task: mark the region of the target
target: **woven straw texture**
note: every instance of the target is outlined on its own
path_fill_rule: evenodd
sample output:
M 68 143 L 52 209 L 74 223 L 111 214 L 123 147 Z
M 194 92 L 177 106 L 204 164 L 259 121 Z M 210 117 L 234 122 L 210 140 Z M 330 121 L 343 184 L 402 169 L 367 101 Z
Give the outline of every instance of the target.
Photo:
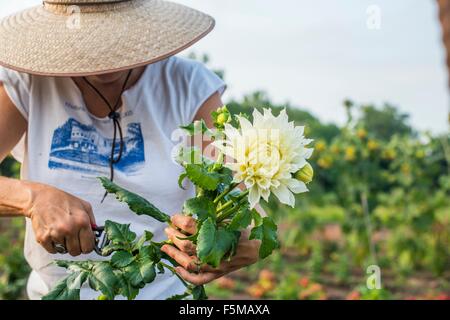
M 33 74 L 56 76 L 76 76 L 98 74 L 117 71 L 149 64 L 173 55 L 188 47 L 209 33 L 214 28 L 214 18 L 185 6 L 166 1 L 156 0 L 138 0 L 122 1 L 100 0 L 50 0 L 41 6 L 31 8 L 3 19 L 0 23 L 0 64 L 12 69 Z M 84 3 L 74 8 L 73 3 Z M 95 5 L 91 2 L 100 3 Z

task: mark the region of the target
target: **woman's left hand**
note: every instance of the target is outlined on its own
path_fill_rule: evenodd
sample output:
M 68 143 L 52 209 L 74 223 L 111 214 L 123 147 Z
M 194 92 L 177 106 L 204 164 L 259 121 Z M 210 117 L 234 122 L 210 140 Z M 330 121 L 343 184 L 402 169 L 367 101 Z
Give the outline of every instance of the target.
M 229 273 L 250 265 L 258 261 L 259 257 L 260 240 L 248 240 L 249 234 L 249 230 L 243 231 L 237 248 L 236 255 L 232 257 L 231 261 L 223 261 L 220 266 L 216 269 L 206 265 L 199 267 L 198 259 L 196 256 L 196 247 L 191 241 L 185 240 L 181 240 L 178 238 L 185 238 L 187 234 L 191 235 L 196 233 L 196 221 L 191 217 L 178 214 L 173 216 L 171 220 L 174 227 L 178 228 L 186 234 L 184 234 L 172 227 L 165 228 L 165 232 L 174 245 L 164 245 L 161 250 L 175 260 L 180 266 L 175 268 L 178 274 L 187 281 L 195 285 L 202 285 L 208 283 Z

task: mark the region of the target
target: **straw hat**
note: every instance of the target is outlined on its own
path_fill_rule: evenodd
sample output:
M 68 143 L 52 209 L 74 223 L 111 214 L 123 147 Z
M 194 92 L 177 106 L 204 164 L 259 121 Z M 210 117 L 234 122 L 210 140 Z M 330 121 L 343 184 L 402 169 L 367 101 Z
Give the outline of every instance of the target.
M 214 18 L 182 5 L 160 0 L 44 0 L 42 5 L 31 8 L 3 19 L 0 23 L 0 65 L 27 73 L 51 76 L 81 76 L 113 72 L 145 65 L 158 61 L 175 54 L 197 42 L 214 28 Z

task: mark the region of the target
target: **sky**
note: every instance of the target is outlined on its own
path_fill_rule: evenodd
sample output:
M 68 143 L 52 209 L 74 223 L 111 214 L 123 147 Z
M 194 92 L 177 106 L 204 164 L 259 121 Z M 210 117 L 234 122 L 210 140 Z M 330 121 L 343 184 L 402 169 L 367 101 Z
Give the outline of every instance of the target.
M 272 100 L 278 103 L 288 102 L 311 112 L 325 122 L 343 123 L 346 118 L 341 102 L 348 97 L 358 103 L 373 103 L 379 105 L 388 102 L 411 116 L 411 124 L 420 130 L 427 130 L 437 133 L 448 132 L 447 116 L 450 103 L 445 55 L 438 17 L 438 9 L 434 0 L 343 0 L 339 1 L 321 0 L 232 0 L 222 1 L 200 0 L 175 0 L 181 3 L 208 13 L 216 19 L 216 29 L 187 52 L 206 53 L 211 57 L 211 67 L 226 70 L 225 79 L 229 87 L 224 100 L 241 97 L 256 90 L 267 91 Z M 0 0 L 0 17 L 33 5 L 42 4 L 41 0 Z

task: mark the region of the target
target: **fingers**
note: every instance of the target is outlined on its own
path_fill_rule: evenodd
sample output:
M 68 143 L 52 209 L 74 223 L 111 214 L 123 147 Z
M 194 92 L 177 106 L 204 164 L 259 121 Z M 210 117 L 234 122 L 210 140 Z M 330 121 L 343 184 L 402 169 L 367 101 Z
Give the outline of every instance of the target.
M 71 235 L 67 237 L 65 242 L 66 244 L 66 248 L 68 252 L 71 256 L 77 256 L 81 254 L 81 250 L 79 238 L 77 233 L 77 235 Z
M 179 275 L 185 280 L 197 286 L 206 284 L 222 276 L 222 274 L 210 272 L 205 272 L 197 274 L 195 274 L 191 273 L 184 268 L 180 267 L 177 267 L 176 270 Z
M 194 234 L 197 232 L 196 221 L 193 217 L 186 216 L 179 214 L 175 214 L 171 219 L 172 224 L 177 227 L 183 231 L 188 233 L 189 234 Z
M 96 225 L 96 221 L 95 218 L 91 204 L 85 201 L 81 200 L 82 205 L 84 209 L 88 215 L 88 216 L 90 220 L 90 225 Z
M 79 234 L 80 247 L 81 251 L 83 254 L 87 254 L 93 251 L 94 249 L 95 243 L 95 239 L 94 235 L 90 226 L 88 227 L 81 228 Z
M 200 270 L 198 262 L 198 260 L 196 257 L 192 257 L 185 253 L 170 245 L 164 245 L 161 249 L 161 250 L 172 258 L 180 265 L 184 268 L 193 272 L 196 272 Z
M 43 242 L 40 242 L 40 243 L 44 248 L 45 250 L 51 254 L 55 254 L 57 253 L 55 248 L 54 245 L 53 240 L 52 242 L 50 238 L 49 239 Z
M 168 237 L 175 245 L 178 248 L 182 251 L 191 256 L 195 254 L 196 252 L 196 246 L 191 242 L 193 241 L 185 240 L 180 240 L 187 237 L 183 234 L 177 230 L 176 230 L 172 228 L 166 228 L 165 231 Z

